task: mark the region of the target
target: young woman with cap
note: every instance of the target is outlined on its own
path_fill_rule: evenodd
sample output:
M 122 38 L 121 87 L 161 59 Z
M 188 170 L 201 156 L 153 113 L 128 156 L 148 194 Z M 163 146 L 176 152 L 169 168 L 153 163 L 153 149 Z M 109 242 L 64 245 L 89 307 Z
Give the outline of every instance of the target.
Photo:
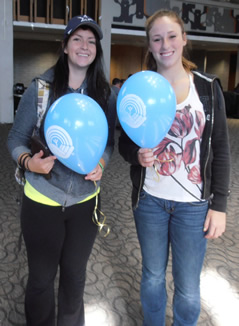
M 85 94 L 96 100 L 106 114 L 109 127 L 108 143 L 99 164 L 86 176 L 76 173 L 60 163 L 54 155 L 44 158 L 42 150 L 31 157 L 30 144 L 30 139 L 37 121 L 37 78 L 34 79 L 22 97 L 13 126 L 9 134 L 8 141 L 9 150 L 14 160 L 25 169 L 25 176 L 26 180 L 21 210 L 21 225 L 27 252 L 29 272 L 25 298 L 26 326 L 36 326 L 40 325 L 49 326 L 84 326 L 85 322 L 83 296 L 85 283 L 87 262 L 91 252 L 98 229 L 92 218 L 100 189 L 100 179 L 113 151 L 114 143 L 115 103 L 115 96 L 111 95 L 110 87 L 103 72 L 101 40 L 103 36 L 100 27 L 93 19 L 85 15 L 75 17 L 70 20 L 65 30 L 61 53 L 55 66 L 39 77 L 50 85 L 50 90 L 47 108 L 57 99 L 63 95 L 75 92 Z M 55 304 L 54 283 L 59 266 L 58 302 L 57 317 L 55 315 Z M 43 123 L 40 128 L 40 134 L 44 142 Z M 51 172 L 51 179 L 43 176 Z

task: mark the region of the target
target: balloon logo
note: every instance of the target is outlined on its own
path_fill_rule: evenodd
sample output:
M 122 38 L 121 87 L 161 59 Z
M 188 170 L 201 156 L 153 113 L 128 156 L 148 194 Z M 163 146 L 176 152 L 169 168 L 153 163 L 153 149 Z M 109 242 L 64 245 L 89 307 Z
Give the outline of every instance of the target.
M 127 135 L 139 146 L 145 148 L 153 148 L 158 145 L 168 132 L 174 120 L 176 112 L 176 97 L 173 89 L 168 81 L 164 77 L 157 73 L 152 71 L 143 71 L 135 74 L 128 78 L 120 89 L 117 100 L 117 112 L 120 123 Z
M 51 151 L 55 153 L 58 156 L 65 159 L 68 159 L 74 150 L 74 148 L 72 140 L 70 136 L 66 131 L 66 130 L 59 126 L 55 125 L 49 127 L 46 132 L 46 138 L 51 148 Z
M 49 148 L 62 164 L 74 171 L 81 174 L 86 174 L 92 171 L 96 166 L 101 158 L 106 146 L 108 137 L 108 125 L 106 117 L 103 111 L 96 101 L 86 95 L 80 94 L 73 93 L 62 96 L 54 102 L 47 112 L 44 124 L 44 130 L 45 138 Z
M 128 94 L 130 95 L 127 95 L 123 98 L 121 104 L 120 102 L 121 121 L 128 124 L 131 128 L 137 128 L 139 127 L 145 122 L 146 118 L 146 107 L 144 103 L 139 96 L 132 94 Z

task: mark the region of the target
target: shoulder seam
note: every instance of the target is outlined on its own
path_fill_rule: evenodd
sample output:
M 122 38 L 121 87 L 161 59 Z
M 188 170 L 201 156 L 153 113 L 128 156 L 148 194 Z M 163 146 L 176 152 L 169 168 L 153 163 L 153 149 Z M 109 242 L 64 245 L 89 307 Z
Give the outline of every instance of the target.
M 202 78 L 208 81 L 209 82 L 213 82 L 217 77 L 216 76 L 212 78 L 201 73 L 197 71 L 193 71 L 193 73 Z

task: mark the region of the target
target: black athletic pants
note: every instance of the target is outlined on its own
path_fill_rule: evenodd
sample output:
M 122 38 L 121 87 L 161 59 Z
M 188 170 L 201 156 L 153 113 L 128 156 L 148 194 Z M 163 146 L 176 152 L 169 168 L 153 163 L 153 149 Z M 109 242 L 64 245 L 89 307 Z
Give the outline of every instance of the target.
M 92 220 L 92 216 L 95 205 L 95 198 L 80 204 L 77 204 L 70 207 L 66 207 L 64 213 L 61 207 L 54 207 L 40 204 L 24 196 L 23 201 L 21 215 L 21 224 L 28 257 L 29 276 L 27 284 L 25 299 L 25 307 L 27 326 L 84 326 L 84 309 L 83 296 L 85 283 L 86 267 L 94 242 L 97 232 L 97 227 Z M 54 283 L 59 265 L 60 271 L 58 294 L 58 310 L 57 323 L 55 316 L 55 302 Z

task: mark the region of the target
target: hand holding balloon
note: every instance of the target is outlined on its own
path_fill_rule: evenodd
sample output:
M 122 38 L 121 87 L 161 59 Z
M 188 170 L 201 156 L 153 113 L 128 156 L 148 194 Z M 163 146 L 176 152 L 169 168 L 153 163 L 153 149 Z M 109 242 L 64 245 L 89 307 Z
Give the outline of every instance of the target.
M 150 167 L 154 165 L 155 161 L 154 153 L 153 153 L 152 149 L 144 148 L 140 148 L 138 152 L 138 159 L 141 166 L 146 167 Z
M 103 172 L 103 170 L 99 164 L 97 164 L 97 165 L 94 169 L 94 170 L 87 174 L 85 178 L 85 180 L 98 181 L 102 178 Z

